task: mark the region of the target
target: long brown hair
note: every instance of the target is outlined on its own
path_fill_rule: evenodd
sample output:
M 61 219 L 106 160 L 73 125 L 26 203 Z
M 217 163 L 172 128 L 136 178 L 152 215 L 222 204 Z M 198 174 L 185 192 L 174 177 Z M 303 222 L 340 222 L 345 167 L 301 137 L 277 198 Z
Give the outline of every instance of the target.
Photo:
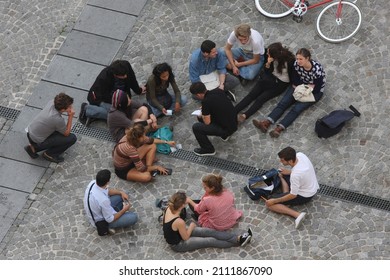
M 285 64 L 293 63 L 295 61 L 295 57 L 293 53 L 286 47 L 282 47 L 284 46 L 279 42 L 269 44 L 268 49 L 269 55 L 275 60 L 278 62 L 277 68 L 277 72 L 282 73 L 283 68 L 287 67 L 286 66 Z
M 126 139 L 128 143 L 135 147 L 139 147 L 142 143 L 140 140 L 141 137 L 144 136 L 145 132 L 145 128 L 143 125 L 139 124 L 134 124 L 130 129 L 126 131 Z

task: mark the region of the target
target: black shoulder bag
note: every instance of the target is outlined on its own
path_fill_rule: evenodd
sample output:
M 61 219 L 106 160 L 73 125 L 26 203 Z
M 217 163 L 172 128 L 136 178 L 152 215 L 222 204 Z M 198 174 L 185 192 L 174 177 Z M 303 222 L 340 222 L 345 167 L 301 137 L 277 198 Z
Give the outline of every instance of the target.
M 105 220 L 100 221 L 96 222 L 95 220 L 91 209 L 90 206 L 89 197 L 90 199 L 90 193 L 95 183 L 93 183 L 89 190 L 88 195 L 87 201 L 89 210 L 91 214 L 93 221 L 94 221 L 97 228 L 97 231 L 99 236 L 103 236 L 108 235 L 109 231 L 108 222 Z

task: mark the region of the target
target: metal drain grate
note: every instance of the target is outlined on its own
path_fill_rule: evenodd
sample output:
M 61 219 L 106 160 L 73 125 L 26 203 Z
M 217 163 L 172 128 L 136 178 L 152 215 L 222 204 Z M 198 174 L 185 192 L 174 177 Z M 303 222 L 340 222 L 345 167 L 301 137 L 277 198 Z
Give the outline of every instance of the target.
M 12 120 L 16 120 L 16 119 L 20 113 L 20 111 L 15 109 L 8 108 L 6 107 L 0 106 L 0 116 L 4 117 L 4 118 Z
M 328 196 L 342 200 L 359 204 L 382 210 L 390 211 L 390 201 L 379 198 L 366 195 L 351 191 L 338 188 L 320 184 L 320 188 L 319 193 Z
M 208 156 L 204 157 L 198 156 L 192 152 L 181 149 L 175 152 L 170 154 L 172 157 L 204 165 L 213 167 L 248 176 L 252 176 L 259 175 L 265 172 L 265 170 L 254 167 L 230 161 L 223 159 Z
M 99 139 L 100 140 L 109 141 L 114 142 L 114 140 L 107 129 L 105 129 L 97 127 L 87 127 L 80 123 L 81 122 L 76 122 L 72 128 L 72 132 L 74 133 L 83 135 Z
M 219 158 L 210 156 L 203 157 L 195 155 L 193 152 L 180 149 L 175 152 L 170 154 L 171 157 L 195 163 L 236 173 L 250 177 L 264 173 L 266 170 Z M 355 192 L 334 187 L 320 184 L 319 194 L 346 201 L 386 211 L 390 211 L 390 201 L 375 197 L 373 197 Z M 72 127 L 72 132 L 107 141 L 114 141 L 111 136 L 108 130 L 102 128 L 92 127 L 86 127 L 78 122 Z
M 236 173 L 248 176 L 249 177 L 262 174 L 265 170 L 226 160 L 208 156 L 204 157 L 197 156 L 192 152 L 183 150 L 179 150 L 169 155 L 175 158 L 184 160 L 212 167 L 217 168 Z M 375 208 L 382 210 L 390 211 L 390 201 L 375 197 L 369 196 L 351 191 L 329 186 L 320 184 L 319 194 L 342 200 Z

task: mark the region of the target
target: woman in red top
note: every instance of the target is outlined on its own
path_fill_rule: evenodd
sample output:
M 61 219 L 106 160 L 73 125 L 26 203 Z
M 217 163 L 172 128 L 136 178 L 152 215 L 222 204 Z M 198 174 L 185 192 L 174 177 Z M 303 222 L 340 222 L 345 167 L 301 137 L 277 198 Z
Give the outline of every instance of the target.
M 158 139 L 150 138 L 145 135 L 145 127 L 141 124 L 135 124 L 133 127 L 126 131 L 126 134 L 115 147 L 113 153 L 113 163 L 115 168 L 115 172 L 118 177 L 125 180 L 140 182 L 148 182 L 152 179 L 151 172 L 157 170 L 160 174 L 167 175 L 167 169 L 161 166 L 153 165 L 155 161 L 156 145 L 154 144 L 164 143 L 174 147 L 175 141 L 167 141 Z
M 194 201 L 188 197 L 188 203 L 190 207 L 198 215 L 198 223 L 203 227 L 215 229 L 221 231 L 232 228 L 238 221 L 238 220 L 242 215 L 242 211 L 235 209 L 233 193 L 222 186 L 222 176 L 218 175 L 210 174 L 202 177 L 202 183 L 205 193 L 200 201 Z

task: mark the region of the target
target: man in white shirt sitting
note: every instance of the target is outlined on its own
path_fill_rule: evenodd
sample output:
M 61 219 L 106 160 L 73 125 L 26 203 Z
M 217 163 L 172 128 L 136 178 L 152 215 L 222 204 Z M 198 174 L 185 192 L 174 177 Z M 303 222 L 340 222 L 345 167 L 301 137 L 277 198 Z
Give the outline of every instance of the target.
M 290 147 L 286 147 L 279 152 L 278 154 L 281 163 L 285 166 L 290 166 L 292 170 L 283 168 L 280 169 L 280 175 L 283 193 L 279 195 L 273 196 L 273 198 L 266 200 L 266 205 L 268 209 L 275 212 L 291 216 L 295 218 L 295 228 L 299 228 L 306 215 L 305 211 L 301 213 L 290 208 L 286 205 L 300 205 L 309 202 L 314 197 L 318 190 L 319 186 L 313 165 L 307 156 L 300 152 L 296 153 L 294 149 Z M 288 184 L 282 175 L 290 175 L 290 187 Z
M 229 63 L 226 68 L 232 71 L 234 75 L 238 76 L 241 80 L 242 85 L 245 86 L 249 80 L 253 80 L 257 77 L 264 62 L 264 55 L 265 51 L 263 38 L 259 32 L 253 29 L 247 24 L 239 24 L 230 35 L 225 46 L 225 53 Z
M 116 233 L 115 232 L 114 228 L 128 227 L 135 224 L 137 222 L 138 218 L 137 214 L 132 212 L 128 212 L 130 205 L 127 194 L 123 191 L 115 189 L 109 189 L 108 185 L 111 177 L 111 172 L 106 169 L 99 171 L 96 176 L 96 180 L 92 180 L 87 187 L 84 196 L 84 209 L 88 219 L 92 226 L 96 227 L 94 223 L 105 220 L 108 224 L 110 234 Z M 93 217 L 92 219 L 91 211 L 92 211 Z M 87 204 L 89 199 L 89 205 Z

